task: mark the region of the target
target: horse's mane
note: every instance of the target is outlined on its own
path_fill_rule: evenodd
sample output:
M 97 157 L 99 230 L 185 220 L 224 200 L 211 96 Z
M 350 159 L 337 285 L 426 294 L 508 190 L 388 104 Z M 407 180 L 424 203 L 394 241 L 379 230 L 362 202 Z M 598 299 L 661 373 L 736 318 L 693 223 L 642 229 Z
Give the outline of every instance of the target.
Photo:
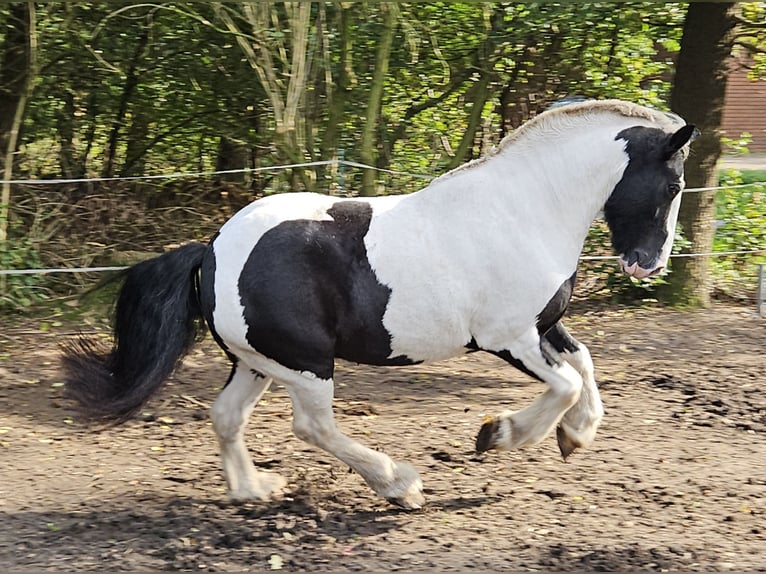
M 675 114 L 657 110 L 622 100 L 611 99 L 607 100 L 590 100 L 560 106 L 547 110 L 526 122 L 502 139 L 499 144 L 481 157 L 467 162 L 436 179 L 441 179 L 470 168 L 475 167 L 501 152 L 517 141 L 527 138 L 532 134 L 543 131 L 558 131 L 560 127 L 573 121 L 596 116 L 602 116 L 610 114 L 647 120 L 656 124 L 658 128 L 673 130 L 677 129 L 685 124 L 684 120 Z

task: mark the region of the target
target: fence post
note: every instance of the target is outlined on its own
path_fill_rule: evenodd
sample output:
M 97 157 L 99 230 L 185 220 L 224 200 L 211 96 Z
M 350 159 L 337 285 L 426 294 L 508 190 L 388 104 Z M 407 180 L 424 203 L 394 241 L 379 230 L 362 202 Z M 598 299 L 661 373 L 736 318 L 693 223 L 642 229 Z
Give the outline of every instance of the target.
M 757 300 L 757 312 L 760 317 L 764 317 L 764 310 L 766 306 L 766 264 L 758 264 L 758 277 Z
M 345 149 L 341 147 L 338 151 L 338 183 L 340 195 L 345 195 Z

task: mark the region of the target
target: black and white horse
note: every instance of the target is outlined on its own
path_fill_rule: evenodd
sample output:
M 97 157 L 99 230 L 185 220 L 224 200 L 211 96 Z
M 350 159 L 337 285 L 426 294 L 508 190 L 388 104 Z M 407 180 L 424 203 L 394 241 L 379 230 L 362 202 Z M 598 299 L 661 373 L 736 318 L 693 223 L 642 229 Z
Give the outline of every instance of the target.
M 133 414 L 156 392 L 194 341 L 201 317 L 233 363 L 232 375 L 210 411 L 232 499 L 270 499 L 285 485 L 275 473 L 255 471 L 242 435 L 252 409 L 274 380 L 285 386 L 292 400 L 294 434 L 329 452 L 358 472 L 376 493 L 408 509 L 424 504 L 421 479 L 413 467 L 354 441 L 335 426 L 332 408 L 335 358 L 373 365 L 408 365 L 447 358 L 474 350 L 490 352 L 546 384 L 548 389 L 524 409 L 503 412 L 482 425 L 476 449 L 514 449 L 538 443 L 555 428 L 563 457 L 592 442 L 603 413 L 589 350 L 568 334 L 560 321 L 571 296 L 580 251 L 592 221 L 603 211 L 624 271 L 637 278 L 651 276 L 667 265 L 684 181 L 683 165 L 694 130 L 677 117 L 620 100 L 572 104 L 542 113 L 505 139 L 492 154 L 445 174 L 414 194 L 349 200 L 309 193 L 278 194 L 251 203 L 226 222 L 209 245 L 190 244 L 134 266 L 126 274 L 115 312 L 115 345 L 103 354 L 83 340 L 64 354 L 68 394 L 92 420 L 121 422 Z

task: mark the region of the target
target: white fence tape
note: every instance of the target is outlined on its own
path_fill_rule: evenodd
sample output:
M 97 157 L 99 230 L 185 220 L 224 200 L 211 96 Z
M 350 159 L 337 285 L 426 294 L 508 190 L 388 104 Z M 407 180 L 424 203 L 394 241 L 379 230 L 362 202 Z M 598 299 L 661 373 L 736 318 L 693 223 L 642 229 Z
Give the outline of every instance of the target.
M 385 169 L 345 160 L 323 160 L 318 161 L 251 168 L 245 168 L 204 172 L 182 172 L 140 176 L 112 177 L 106 178 L 102 177 L 46 180 L 34 179 L 0 180 L 0 184 L 8 183 L 13 184 L 38 185 L 46 185 L 97 182 L 128 181 L 187 178 L 223 175 L 254 173 L 268 171 L 275 171 L 303 167 L 311 167 L 332 165 L 354 167 L 378 171 L 396 175 L 402 175 L 424 179 L 433 179 L 433 176 L 403 172 Z
M 103 177 L 63 179 L 32 179 L 0 180 L 0 184 L 41 185 L 48 185 L 95 182 L 130 181 L 186 178 L 238 174 L 242 174 L 281 170 L 304 167 L 328 166 L 328 165 L 353 167 L 363 169 L 368 169 L 389 174 L 405 176 L 428 180 L 434 179 L 439 176 L 434 176 L 404 172 L 386 169 L 346 160 L 322 160 L 310 162 L 271 166 L 202 172 L 183 172 L 138 176 L 116 177 L 103 178 Z M 712 191 L 724 189 L 732 189 L 748 187 L 756 185 L 766 185 L 766 182 L 753 182 L 741 184 L 709 187 L 691 188 L 684 189 L 684 193 Z

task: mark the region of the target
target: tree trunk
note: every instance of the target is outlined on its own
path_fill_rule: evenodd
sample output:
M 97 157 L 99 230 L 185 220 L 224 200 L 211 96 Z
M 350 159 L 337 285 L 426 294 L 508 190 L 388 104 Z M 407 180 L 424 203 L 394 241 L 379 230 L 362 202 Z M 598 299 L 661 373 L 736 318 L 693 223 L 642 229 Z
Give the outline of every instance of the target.
M 473 67 L 480 70 L 480 79 L 468 90 L 472 95 L 472 108 L 468 118 L 467 126 L 457 150 L 448 165 L 448 169 L 452 169 L 474 157 L 473 151 L 477 132 L 481 123 L 483 110 L 492 93 L 491 83 L 496 77 L 494 68 L 498 55 L 497 51 L 498 37 L 502 35 L 505 27 L 504 17 L 505 9 L 501 6 L 493 11 L 490 21 L 490 26 L 482 43 L 478 46 L 474 59 Z
M 483 109 L 490 95 L 490 82 L 492 78 L 492 74 L 487 71 L 483 71 L 480 80 L 471 87 L 473 94 L 472 108 L 468 120 L 467 125 L 462 137 L 458 148 L 447 167 L 449 169 L 455 168 L 474 157 L 473 150 L 477 132 L 481 122 Z
M 280 6 L 286 16 L 286 33 L 281 28 L 280 12 L 275 2 L 250 2 L 231 4 L 217 2 L 212 5 L 216 15 L 234 36 L 249 64 L 255 71 L 272 107 L 271 111 L 276 128 L 275 133 L 277 148 L 281 160 L 296 164 L 305 161 L 305 114 L 301 107 L 308 81 L 310 60 L 307 53 L 310 48 L 309 38 L 311 33 L 311 2 L 285 2 Z M 313 190 L 314 180 L 304 168 L 291 169 L 288 178 L 290 190 Z M 232 16 L 236 9 L 241 9 L 241 16 L 249 23 L 254 42 L 246 38 Z
M 18 144 L 19 134 L 23 121 L 27 103 L 32 93 L 37 66 L 37 45 L 36 14 L 34 2 L 30 0 L 22 5 L 15 5 L 11 10 L 11 17 L 21 22 L 20 35 L 16 34 L 17 30 L 14 26 L 6 37 L 5 48 L 0 76 L 5 89 L 0 90 L 0 119 L 3 123 L 0 127 L 0 145 L 5 155 L 3 174 L 4 182 L 0 194 L 0 253 L 7 248 L 11 193 L 11 184 L 7 182 L 13 178 L 14 159 Z M 5 275 L 1 282 L 5 283 Z
M 29 50 L 28 32 L 30 19 L 30 4 L 26 2 L 12 3 L 9 9 L 7 30 L 2 46 L 2 60 L 0 64 L 0 149 L 5 153 L 8 149 L 8 143 L 19 101 L 23 98 L 27 90 L 28 68 L 30 55 Z
M 327 86 L 328 98 L 328 118 L 325 130 L 320 145 L 320 160 L 328 160 L 336 156 L 341 127 L 347 101 L 351 90 L 352 66 L 351 60 L 353 45 L 351 29 L 353 22 L 352 8 L 344 7 L 342 3 L 337 2 L 337 18 L 340 40 L 340 52 L 337 75 L 336 87 L 333 91 L 331 84 Z M 323 184 L 326 172 L 326 167 L 320 165 L 317 169 L 317 180 Z M 328 53 L 326 66 L 331 66 L 331 61 Z
M 96 91 L 92 91 L 86 99 L 86 111 L 85 115 L 87 118 L 88 126 L 84 136 L 85 146 L 77 160 L 77 165 L 79 171 L 77 177 L 84 177 L 87 171 L 87 166 L 94 143 L 96 135 L 98 111 Z
M 63 106 L 61 110 L 57 112 L 56 125 L 59 137 L 59 164 L 61 172 L 65 178 L 74 178 L 76 169 L 75 166 L 76 161 L 74 155 L 74 129 L 75 107 L 75 96 L 72 90 L 67 90 L 63 97 Z
M 379 40 L 371 88 L 367 105 L 367 115 L 361 138 L 359 155 L 361 162 L 371 166 L 375 165 L 376 156 L 375 151 L 375 136 L 382 100 L 383 91 L 388 69 L 390 54 L 396 27 L 398 8 L 395 3 L 380 3 L 384 21 Z M 360 195 L 365 196 L 375 196 L 375 171 L 367 169 L 363 171 Z
M 128 133 L 125 160 L 119 173 L 119 177 L 139 176 L 144 174 L 146 153 L 149 149 L 146 143 L 150 135 L 150 123 L 148 115 L 142 110 L 134 108 Z
M 138 64 L 148 44 L 154 15 L 150 14 L 146 18 L 146 22 L 139 37 L 133 56 L 130 61 L 118 107 L 117 114 L 113 122 L 108 141 L 106 153 L 106 161 L 102 173 L 102 177 L 109 178 L 114 176 L 115 170 L 115 163 L 120 130 L 123 126 L 130 102 L 139 82 Z
M 685 176 L 687 188 L 717 186 L 716 164 L 721 154 L 720 130 L 728 72 L 727 66 L 734 39 L 735 20 L 732 2 L 720 3 L 697 2 L 689 4 L 685 22 L 671 98 L 671 108 L 688 122 L 696 125 L 702 134 L 695 141 L 685 167 Z M 670 302 L 686 306 L 709 306 L 711 301 L 711 282 L 708 257 L 684 257 L 673 259 L 669 285 Z M 685 238 L 690 242 L 688 253 L 707 253 L 712 250 L 715 212 L 715 191 L 684 194 L 679 215 L 679 223 Z
M 251 161 L 251 151 L 246 145 L 227 136 L 223 135 L 219 140 L 218 152 L 215 171 L 241 170 L 246 169 L 249 165 Z M 245 175 L 241 171 L 240 173 L 222 174 L 218 176 L 219 180 L 241 183 L 245 180 Z

